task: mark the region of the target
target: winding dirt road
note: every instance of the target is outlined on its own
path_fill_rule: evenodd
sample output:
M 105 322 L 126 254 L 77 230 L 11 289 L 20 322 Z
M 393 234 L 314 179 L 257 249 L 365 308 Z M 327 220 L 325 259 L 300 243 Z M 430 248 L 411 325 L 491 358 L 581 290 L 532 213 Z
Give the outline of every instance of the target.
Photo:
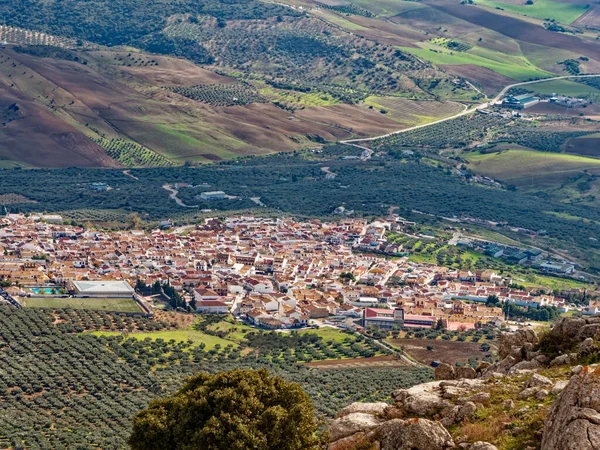
M 425 124 L 411 127 L 405 129 L 374 137 L 354 139 L 340 141 L 341 144 L 351 145 L 365 150 L 369 150 L 367 148 L 356 144 L 361 143 L 368 142 L 393 136 L 415 130 L 431 126 L 458 118 L 472 113 L 478 110 L 484 109 L 497 102 L 504 96 L 506 92 L 515 87 L 539 83 L 555 80 L 594 77 L 600 77 L 600 74 L 578 75 L 560 76 L 538 80 L 515 83 L 504 87 L 496 97 L 489 102 L 483 103 L 471 108 L 466 107 L 462 112 L 449 117 Z

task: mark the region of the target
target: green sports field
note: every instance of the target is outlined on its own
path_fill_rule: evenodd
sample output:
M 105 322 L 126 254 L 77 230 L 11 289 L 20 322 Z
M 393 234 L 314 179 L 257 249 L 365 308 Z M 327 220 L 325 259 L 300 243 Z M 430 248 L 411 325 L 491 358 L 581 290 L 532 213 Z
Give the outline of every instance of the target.
M 25 308 L 61 308 L 84 309 L 103 311 L 126 312 L 143 312 L 137 303 L 132 298 L 68 298 L 52 297 L 46 298 L 32 297 L 19 300 Z

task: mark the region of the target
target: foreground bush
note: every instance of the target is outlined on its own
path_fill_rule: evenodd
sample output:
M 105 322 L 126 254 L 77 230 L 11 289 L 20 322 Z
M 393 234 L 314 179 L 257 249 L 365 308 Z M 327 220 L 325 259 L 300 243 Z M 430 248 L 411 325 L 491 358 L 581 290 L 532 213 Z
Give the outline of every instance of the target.
M 316 436 L 317 424 L 310 398 L 298 385 L 270 375 L 266 370 L 253 370 L 238 369 L 213 375 L 201 373 L 190 378 L 174 396 L 152 401 L 147 409 L 138 413 L 134 420 L 133 429 L 129 442 L 133 450 L 189 450 L 193 449 L 214 450 L 308 450 L 320 448 L 319 440 Z

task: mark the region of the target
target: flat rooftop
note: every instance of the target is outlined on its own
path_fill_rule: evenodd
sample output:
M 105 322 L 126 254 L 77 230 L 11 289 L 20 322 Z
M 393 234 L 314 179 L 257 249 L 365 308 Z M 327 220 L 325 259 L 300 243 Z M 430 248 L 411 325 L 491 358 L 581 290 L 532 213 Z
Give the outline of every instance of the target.
M 80 295 L 103 295 L 107 296 L 114 295 L 134 295 L 134 290 L 126 281 L 74 281 L 73 284 Z

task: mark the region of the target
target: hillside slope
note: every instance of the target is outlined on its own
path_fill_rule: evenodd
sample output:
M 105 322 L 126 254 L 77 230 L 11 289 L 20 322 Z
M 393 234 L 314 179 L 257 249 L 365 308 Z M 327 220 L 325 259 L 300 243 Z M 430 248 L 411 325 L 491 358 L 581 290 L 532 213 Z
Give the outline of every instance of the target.
M 355 105 L 343 103 L 323 94 L 308 94 L 247 84 L 200 67 L 186 60 L 121 50 L 71 50 L 35 46 L 0 49 L 0 104 L 7 108 L 17 102 L 19 106 L 18 120 L 9 117 L 9 110 L 4 111 L 3 127 L 8 139 L 0 142 L 0 158 L 27 166 L 41 167 L 96 166 L 100 167 L 178 165 L 188 162 L 209 162 L 241 156 L 293 150 L 316 142 L 335 141 L 353 136 L 376 135 L 459 111 L 460 104 L 429 101 L 393 103 L 384 113 L 365 104 Z M 245 91 L 255 92 L 258 100 L 242 98 Z M 195 89 L 201 97 L 189 98 L 187 93 Z M 111 159 L 97 143 L 101 143 L 116 161 Z M 427 117 L 409 115 L 414 111 Z

